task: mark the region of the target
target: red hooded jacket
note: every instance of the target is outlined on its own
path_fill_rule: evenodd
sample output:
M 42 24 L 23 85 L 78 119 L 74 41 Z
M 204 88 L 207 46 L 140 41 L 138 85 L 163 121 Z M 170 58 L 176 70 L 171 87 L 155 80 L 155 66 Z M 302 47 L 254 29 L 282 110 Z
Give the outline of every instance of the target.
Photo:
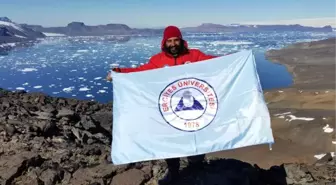
M 164 31 L 163 37 L 161 45 L 161 49 L 162 51 L 160 53 L 156 54 L 150 58 L 149 62 L 141 66 L 134 68 L 114 68 L 113 71 L 124 73 L 143 71 L 152 69 L 161 68 L 167 66 L 172 66 L 184 64 L 184 63 L 189 62 L 194 63 L 192 62 L 197 62 L 217 57 L 218 56 L 214 56 L 208 55 L 204 53 L 197 49 L 188 49 L 188 45 L 186 41 L 184 39 L 184 45 L 187 50 L 176 58 L 164 51 L 164 45 L 167 39 L 171 38 L 172 37 L 177 37 L 181 39 L 183 39 L 180 31 L 177 27 L 173 26 L 168 26 Z

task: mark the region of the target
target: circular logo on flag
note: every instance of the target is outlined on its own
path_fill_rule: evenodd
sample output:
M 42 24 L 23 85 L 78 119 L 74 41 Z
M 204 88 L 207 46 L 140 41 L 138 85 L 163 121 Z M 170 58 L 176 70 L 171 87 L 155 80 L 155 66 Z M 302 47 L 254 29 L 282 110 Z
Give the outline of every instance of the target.
M 195 78 L 185 78 L 183 79 L 177 80 L 166 86 L 161 93 L 159 97 L 159 109 L 165 121 L 170 125 L 180 130 L 187 131 L 196 131 L 204 128 L 210 124 L 214 119 L 216 115 L 218 108 L 218 101 L 217 96 L 212 86 L 205 81 Z

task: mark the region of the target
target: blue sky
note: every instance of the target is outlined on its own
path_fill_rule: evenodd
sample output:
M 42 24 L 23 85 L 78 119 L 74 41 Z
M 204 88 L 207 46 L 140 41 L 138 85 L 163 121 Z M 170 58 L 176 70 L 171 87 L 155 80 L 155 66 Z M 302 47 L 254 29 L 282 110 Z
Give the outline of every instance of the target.
M 202 23 L 216 23 L 221 24 L 255 22 L 273 22 L 277 20 L 290 20 L 335 17 L 335 0 L 229 0 L 131 0 L 31 0 L 0 0 L 0 16 L 6 16 L 18 23 L 39 24 L 45 26 L 64 26 L 73 21 L 79 21 L 83 22 L 87 25 L 92 25 L 112 23 L 124 23 L 132 27 L 159 27 L 173 24 L 181 27 L 190 26 L 196 26 Z

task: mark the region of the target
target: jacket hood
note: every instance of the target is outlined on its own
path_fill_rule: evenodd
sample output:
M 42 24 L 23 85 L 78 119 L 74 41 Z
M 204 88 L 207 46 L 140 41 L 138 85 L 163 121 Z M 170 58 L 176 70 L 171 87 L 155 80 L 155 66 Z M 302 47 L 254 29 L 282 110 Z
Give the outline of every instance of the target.
M 175 26 L 170 26 L 166 27 L 163 33 L 163 37 L 161 43 L 161 50 L 164 51 L 164 47 L 166 40 L 173 37 L 177 37 L 184 41 L 184 44 L 185 48 L 188 48 L 188 43 L 184 40 L 183 39 L 182 33 L 181 32 L 179 28 Z

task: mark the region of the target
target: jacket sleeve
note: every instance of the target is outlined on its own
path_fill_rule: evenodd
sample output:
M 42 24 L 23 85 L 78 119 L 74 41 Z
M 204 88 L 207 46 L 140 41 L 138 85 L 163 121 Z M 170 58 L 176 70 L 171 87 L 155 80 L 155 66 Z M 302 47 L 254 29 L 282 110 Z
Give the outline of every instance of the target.
M 206 54 L 201 51 L 198 51 L 198 54 L 197 61 L 201 61 L 214 58 L 218 57 L 220 56 L 215 56 Z
M 153 56 L 149 61 L 149 62 L 143 65 L 139 66 L 135 68 L 113 68 L 112 70 L 116 72 L 125 73 L 136 72 L 143 71 L 147 70 L 154 69 L 158 68 L 156 64 L 155 66 L 155 61 Z

